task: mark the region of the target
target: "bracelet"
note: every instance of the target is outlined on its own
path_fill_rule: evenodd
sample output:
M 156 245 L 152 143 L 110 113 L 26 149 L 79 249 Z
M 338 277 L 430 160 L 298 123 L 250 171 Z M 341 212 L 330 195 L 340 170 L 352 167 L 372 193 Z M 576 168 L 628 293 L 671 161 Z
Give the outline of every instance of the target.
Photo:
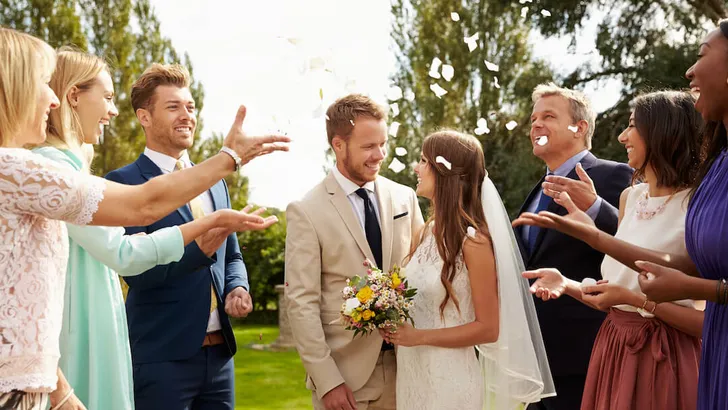
M 651 311 L 649 311 L 650 314 L 654 314 L 655 311 L 658 304 L 657 302 L 651 301 L 653 303 L 653 307 L 652 307 Z
M 649 300 L 646 296 L 645 299 L 641 308 L 641 309 L 646 311 L 646 306 L 649 301 Z
M 70 398 L 73 394 L 74 393 L 74 389 L 72 387 L 67 394 L 64 397 L 57 405 L 50 409 L 51 410 L 59 410 Z
M 235 164 L 235 171 L 238 171 L 242 166 L 242 160 L 234 150 L 228 147 L 224 146 L 220 149 L 220 152 L 223 152 L 228 155 L 234 160 Z

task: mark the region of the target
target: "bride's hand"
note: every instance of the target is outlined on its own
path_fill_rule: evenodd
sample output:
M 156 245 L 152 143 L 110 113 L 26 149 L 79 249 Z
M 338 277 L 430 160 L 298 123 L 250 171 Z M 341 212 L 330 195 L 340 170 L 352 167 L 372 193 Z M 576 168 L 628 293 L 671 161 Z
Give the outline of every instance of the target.
M 409 347 L 423 344 L 422 341 L 422 331 L 415 328 L 409 323 L 406 322 L 391 329 L 378 329 L 383 336 L 384 340 L 395 345 Z
M 557 269 L 545 268 L 531 271 L 522 272 L 522 276 L 528 279 L 537 279 L 530 287 L 531 293 L 545 301 L 558 298 L 566 292 L 567 280 Z
M 513 227 L 525 225 L 531 225 L 549 229 L 553 229 L 586 242 L 589 243 L 590 239 L 597 235 L 599 231 L 594 222 L 588 215 L 577 207 L 566 192 L 562 192 L 554 197 L 554 201 L 566 209 L 568 213 L 566 216 L 560 216 L 551 212 L 543 211 L 538 214 L 527 212 L 520 215 L 512 224 Z

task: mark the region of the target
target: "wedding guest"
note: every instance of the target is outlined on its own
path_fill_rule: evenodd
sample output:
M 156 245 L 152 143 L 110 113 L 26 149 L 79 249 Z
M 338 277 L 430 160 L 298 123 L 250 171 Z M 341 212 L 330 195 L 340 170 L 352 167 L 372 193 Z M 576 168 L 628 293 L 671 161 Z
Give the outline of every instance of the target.
M 608 255 L 608 249 L 596 248 L 607 253 L 601 267 L 603 283 L 586 286 L 565 277 L 556 269 L 542 269 L 523 273 L 527 278 L 537 279 L 531 290 L 544 301 L 557 298 L 565 293 L 591 307 L 609 312 L 597 336 L 591 357 L 581 406 L 582 410 L 597 409 L 695 409 L 697 401 L 697 382 L 703 312 L 696 309 L 695 301 L 689 300 L 658 304 L 650 300 L 640 291 L 637 272 Z M 644 182 L 625 189 L 620 198 L 619 225 L 615 237 L 635 245 L 675 255 L 687 256 L 685 241 L 685 217 L 690 188 L 695 180 L 701 141 L 702 121 L 694 106 L 695 97 L 685 92 L 662 91 L 636 97 L 628 128 L 621 133 L 619 140 L 627 150 L 630 166 L 636 169 L 635 178 Z M 556 201 L 570 212 L 568 217 L 579 221 L 593 231 L 598 229 L 587 215 L 576 207 L 566 193 L 554 197 Z M 539 216 L 524 213 L 514 224 L 532 223 L 543 228 L 559 229 L 558 225 L 539 223 Z M 664 389 L 656 389 L 652 386 L 672 386 Z M 565 219 L 554 214 L 553 218 Z
M 81 225 L 117 225 L 151 223 L 190 200 L 235 169 L 236 165 L 273 150 L 286 150 L 286 137 L 249 137 L 242 130 L 243 106 L 225 143 L 231 153 L 221 153 L 191 169 L 136 187 L 123 186 L 84 173 L 68 170 L 22 147 L 26 145 L 43 143 L 46 137 L 47 118 L 51 110 L 59 106 L 59 100 L 48 85 L 55 65 L 56 55 L 52 48 L 38 38 L 10 29 L 0 28 L 0 230 L 3 240 L 0 244 L 0 332 L 0 406 L 10 409 L 44 409 L 49 401 L 54 410 L 62 406 L 84 409 L 58 368 L 64 282 L 68 252 L 68 239 L 63 221 Z M 260 216 L 230 211 L 225 215 L 231 228 L 250 223 L 265 223 Z
M 69 239 L 69 256 L 64 296 L 63 322 L 60 340 L 60 366 L 75 395 L 90 409 L 124 410 L 133 408 L 133 388 L 131 356 L 124 303 L 117 274 L 131 277 L 157 265 L 180 261 L 185 246 L 194 240 L 202 244 L 229 232 L 227 227 L 217 225 L 224 221 L 223 211 L 218 211 L 198 220 L 175 227 L 169 227 L 144 236 L 126 236 L 123 228 L 96 227 L 67 224 Z M 61 96 L 59 108 L 51 112 L 48 122 L 47 145 L 33 151 L 74 170 L 84 172 L 89 170 L 89 151 L 93 156 L 93 145 L 98 143 L 104 128 L 118 112 L 114 104 L 114 89 L 109 69 L 102 59 L 93 55 L 69 49 L 58 51 L 55 70 L 51 78 L 50 85 L 56 95 Z M 276 222 L 273 216 L 263 224 L 250 225 L 249 229 L 263 229 Z M 212 230 L 204 231 L 209 226 L 218 226 Z

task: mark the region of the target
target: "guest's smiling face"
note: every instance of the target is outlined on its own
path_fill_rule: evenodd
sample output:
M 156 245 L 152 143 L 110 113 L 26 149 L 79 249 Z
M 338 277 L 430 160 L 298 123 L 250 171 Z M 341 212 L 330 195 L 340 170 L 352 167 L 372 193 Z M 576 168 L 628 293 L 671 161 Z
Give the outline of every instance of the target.
M 697 62 L 686 71 L 686 77 L 690 82 L 691 89 L 699 95 L 695 105 L 696 110 L 700 112 L 705 121 L 723 121 L 728 114 L 728 40 L 719 29 L 715 29 L 706 36 L 699 49 Z

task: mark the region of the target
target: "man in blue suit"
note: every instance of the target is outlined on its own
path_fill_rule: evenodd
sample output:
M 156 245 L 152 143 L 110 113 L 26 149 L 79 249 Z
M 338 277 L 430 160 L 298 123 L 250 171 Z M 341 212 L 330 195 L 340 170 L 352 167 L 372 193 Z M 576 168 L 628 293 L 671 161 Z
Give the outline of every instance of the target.
M 137 276 L 124 278 L 129 286 L 126 304 L 133 365 L 136 410 L 234 409 L 234 371 L 233 356 L 236 351 L 236 344 L 229 317 L 245 317 L 252 309 L 247 273 L 235 234 L 221 228 L 210 232 L 188 245 L 180 261 L 151 269 Z M 132 86 L 131 97 L 133 107 L 146 135 L 146 149 L 135 162 L 108 174 L 107 179 L 126 184 L 141 184 L 157 176 L 191 166 L 187 150 L 192 146 L 196 123 L 195 103 L 189 90 L 190 78 L 186 69 L 178 65 L 165 66 L 156 64 L 143 73 Z M 182 224 L 221 208 L 231 208 L 226 184 L 221 180 L 208 191 L 150 226 L 126 227 L 127 234 L 150 233 L 162 228 Z
M 552 83 L 538 86 L 532 96 L 534 104 L 531 120 L 531 138 L 534 154 L 547 165 L 547 173 L 532 190 L 521 208 L 520 213 L 547 211 L 563 215 L 568 212 L 551 198 L 566 191 L 578 206 L 592 218 L 599 229 L 613 235 L 617 231 L 619 198 L 623 190 L 630 185 L 633 171 L 630 167 L 624 164 L 598 159 L 590 151 L 596 116 L 587 97 L 581 92 L 558 87 Z M 605 314 L 568 297 L 543 302 L 537 298 L 535 305 L 556 389 L 557 396 L 529 406 L 529 410 L 579 410 L 591 351 Z M 601 265 L 604 255 L 583 242 L 556 231 L 525 225 L 515 227 L 515 232 L 527 271 L 542 268 L 555 268 L 568 278 L 578 281 L 588 278 L 601 279 Z

